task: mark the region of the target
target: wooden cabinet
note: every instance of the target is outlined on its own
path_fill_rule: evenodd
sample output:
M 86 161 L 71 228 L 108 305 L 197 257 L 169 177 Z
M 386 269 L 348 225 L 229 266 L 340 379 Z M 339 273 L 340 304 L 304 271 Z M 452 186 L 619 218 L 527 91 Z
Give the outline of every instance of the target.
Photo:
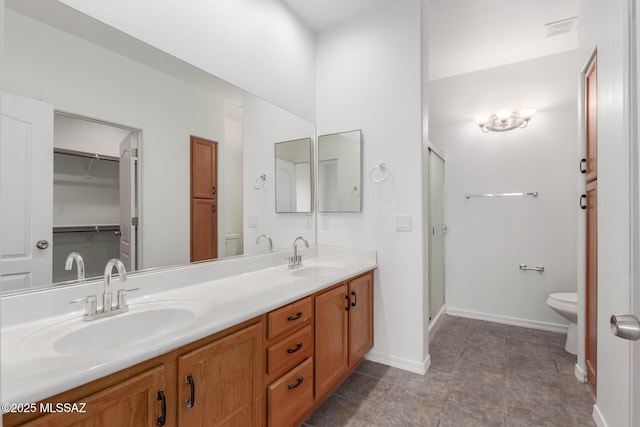
M 349 282 L 350 309 L 349 310 L 349 363 L 350 367 L 354 367 L 361 361 L 364 356 L 373 346 L 373 274 L 366 274 Z
M 371 272 L 347 282 L 315 297 L 315 354 L 316 364 L 315 369 L 316 399 L 322 399 L 327 395 L 344 379 L 345 375 L 361 361 L 363 357 L 373 346 L 373 276 Z
M 268 387 L 268 406 L 267 410 L 268 416 L 268 425 L 273 427 L 296 426 L 302 422 L 304 416 L 314 404 L 313 391 L 313 358 L 309 358 Z
M 261 393 L 261 373 L 262 369 L 261 356 L 261 325 L 254 325 L 188 353 L 178 358 L 178 381 L 179 385 L 178 400 L 178 425 L 183 426 L 220 426 L 225 425 L 256 426 L 260 417 L 258 410 Z
M 347 372 L 349 363 L 349 352 L 348 341 L 349 319 L 348 313 L 349 305 L 347 295 L 348 287 L 345 283 L 341 285 L 315 297 L 315 346 L 316 350 L 315 383 L 315 390 L 316 398 L 323 397 L 328 394 L 341 380 Z
M 78 405 L 85 403 L 83 413 L 73 412 L 47 413 L 41 410 L 36 413 L 3 414 L 3 426 L 58 427 L 70 426 L 103 427 L 122 426 L 139 427 L 248 426 L 257 427 L 262 426 L 264 417 L 262 375 L 263 368 L 262 345 L 263 329 L 261 319 L 254 319 L 165 354 L 37 403 L 36 408 L 42 408 L 60 401 Z M 187 400 L 192 403 L 187 407 Z M 189 376 L 190 384 L 186 380 Z
M 313 362 L 314 347 L 313 334 L 314 319 L 312 310 L 313 304 L 313 297 L 306 297 L 267 314 L 267 338 L 265 346 L 266 366 L 264 381 L 266 385 L 267 409 L 267 425 L 271 427 L 294 427 L 301 423 L 314 403 L 313 394 L 314 387 Z
M 60 427 L 71 426 L 77 427 L 110 426 L 134 427 L 143 426 L 160 426 L 166 419 L 166 400 L 163 413 L 163 404 L 165 384 L 165 371 L 164 366 L 159 366 L 146 372 L 137 375 L 125 381 L 99 392 L 81 398 L 69 409 L 75 409 L 79 411 L 61 412 L 56 412 L 56 402 L 44 403 L 48 409 L 48 414 L 22 425 L 31 427 L 42 426 Z M 67 402 L 70 406 L 73 402 Z
M 217 215 L 218 206 L 217 193 L 217 142 L 191 136 L 191 143 L 191 255 L 191 262 L 213 259 L 218 257 L 218 238 Z
M 73 426 L 100 427 L 123 426 L 140 427 L 165 425 L 169 427 L 218 426 L 248 426 L 293 427 L 299 425 L 348 374 L 360 361 L 373 344 L 373 273 L 369 272 L 260 316 L 152 359 L 47 399 L 36 405 L 59 402 L 86 403 L 86 413 L 58 413 L 4 414 L 3 422 L 4 427 L 23 426 Z

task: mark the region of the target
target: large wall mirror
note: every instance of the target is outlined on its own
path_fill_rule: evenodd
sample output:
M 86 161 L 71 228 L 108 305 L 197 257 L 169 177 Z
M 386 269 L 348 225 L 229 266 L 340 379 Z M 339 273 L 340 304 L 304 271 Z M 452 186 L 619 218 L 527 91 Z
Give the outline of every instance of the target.
M 305 138 L 297 140 L 275 143 L 275 180 L 276 188 L 275 195 L 276 199 L 275 204 L 277 213 L 311 213 L 312 190 L 311 153 L 311 138 Z
M 361 212 L 361 130 L 352 131 L 318 136 L 318 196 L 320 212 Z
M 267 251 L 255 245 L 255 232 L 272 234 L 275 248 L 290 248 L 288 232 L 303 234 L 289 225 L 273 220 L 260 204 L 262 193 L 251 189 L 256 176 L 263 174 L 273 177 L 272 145 L 287 138 L 315 138 L 315 125 L 278 107 L 261 100 L 220 79 L 53 0 L 5 0 L 3 75 L 2 141 L 14 141 L 27 135 L 26 129 L 49 129 L 28 140 L 29 145 L 2 144 L 1 192 L 2 293 L 39 289 L 60 281 L 71 285 L 77 270 L 66 271 L 63 266 L 68 252 L 79 252 L 85 259 L 87 278 L 100 275 L 109 256 L 129 257 L 129 271 L 189 264 L 190 256 L 190 138 L 194 136 L 215 142 L 217 153 L 216 175 L 217 243 L 219 257 Z M 314 220 L 299 224 L 306 237 L 315 243 Z M 34 122 L 21 120 L 20 113 L 26 109 L 35 113 Z M 258 227 L 245 224 L 248 216 Z M 271 131 L 275 137 L 263 137 Z

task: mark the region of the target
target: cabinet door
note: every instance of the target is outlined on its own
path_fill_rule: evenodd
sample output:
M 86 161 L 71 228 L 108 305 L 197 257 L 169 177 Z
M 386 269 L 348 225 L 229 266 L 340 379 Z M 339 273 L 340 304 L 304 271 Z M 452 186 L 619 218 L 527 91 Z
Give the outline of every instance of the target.
M 198 198 L 215 199 L 216 193 L 216 142 L 210 141 L 195 137 L 191 137 L 191 198 Z
M 347 285 L 344 284 L 315 297 L 315 363 L 315 381 L 316 399 L 321 399 L 334 388 L 348 370 L 348 316 Z
M 216 204 L 215 200 L 207 199 L 192 199 L 191 217 L 191 262 L 206 260 L 217 258 L 217 223 Z
M 373 346 L 373 275 L 369 273 L 353 280 L 349 282 L 350 309 L 349 312 L 349 365 L 353 366 L 361 361 L 364 356 Z
M 67 426 L 80 427 L 100 427 L 123 426 L 137 427 L 165 425 L 159 422 L 163 414 L 163 408 L 162 401 L 158 399 L 160 391 L 164 393 L 165 377 L 165 366 L 159 366 L 100 392 L 94 394 L 80 400 L 68 408 L 84 411 L 62 412 L 54 412 L 22 425 L 31 427 L 40 426 L 50 426 L 63 427 Z M 56 403 L 52 403 L 53 407 L 47 409 L 51 411 L 56 410 Z
M 260 323 L 246 328 L 193 351 L 178 358 L 178 425 L 186 427 L 199 426 L 258 426 L 262 424 L 263 415 L 261 408 L 262 369 L 261 346 L 262 329 Z

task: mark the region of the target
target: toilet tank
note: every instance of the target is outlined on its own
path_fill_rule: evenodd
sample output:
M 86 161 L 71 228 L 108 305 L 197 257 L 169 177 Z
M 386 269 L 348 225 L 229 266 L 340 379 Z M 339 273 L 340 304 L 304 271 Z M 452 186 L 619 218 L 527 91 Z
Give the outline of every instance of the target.
M 237 233 L 230 233 L 225 235 L 225 256 L 229 256 L 240 255 L 239 250 L 239 245 L 240 235 Z

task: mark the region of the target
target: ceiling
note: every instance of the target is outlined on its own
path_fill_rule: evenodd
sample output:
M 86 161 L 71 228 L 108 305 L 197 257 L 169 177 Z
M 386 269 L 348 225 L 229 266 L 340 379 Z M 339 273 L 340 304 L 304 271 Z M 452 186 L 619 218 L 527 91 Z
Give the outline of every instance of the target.
M 429 20 L 429 80 L 443 78 L 576 49 L 577 45 L 577 33 L 574 28 L 571 32 L 546 38 L 546 24 L 577 16 L 579 0 L 427 0 L 430 5 Z M 316 33 L 361 14 L 399 0 L 282 0 Z

